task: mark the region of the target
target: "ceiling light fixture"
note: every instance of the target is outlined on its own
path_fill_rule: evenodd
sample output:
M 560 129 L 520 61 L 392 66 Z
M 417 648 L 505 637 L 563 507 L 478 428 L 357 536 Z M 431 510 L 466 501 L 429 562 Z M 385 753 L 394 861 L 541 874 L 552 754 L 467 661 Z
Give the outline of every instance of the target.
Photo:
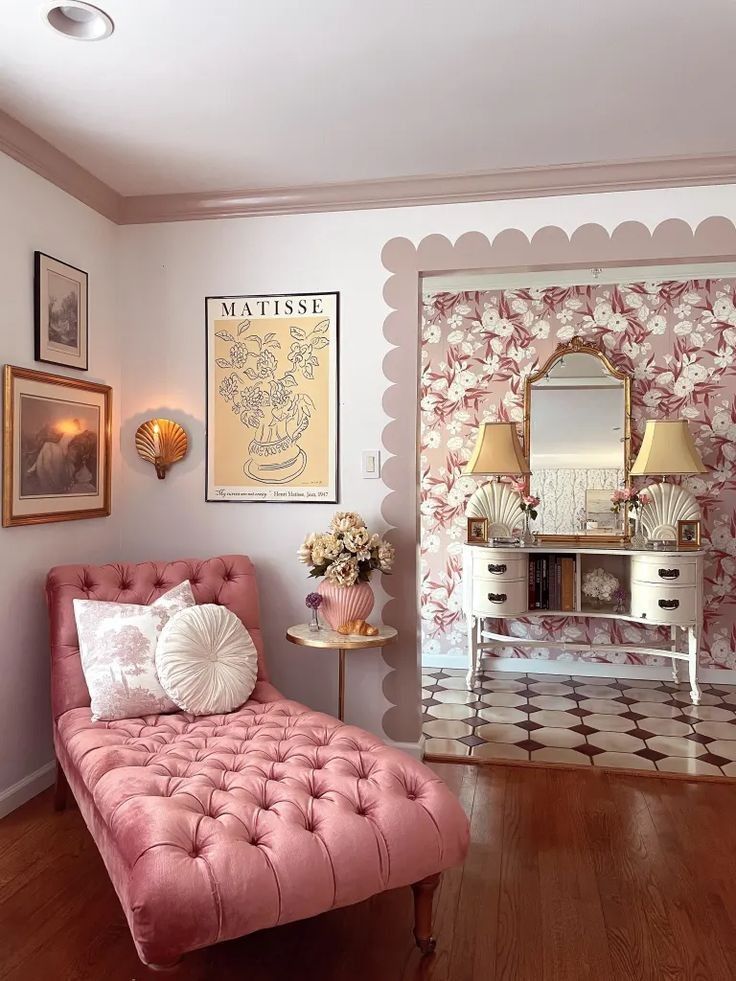
M 105 12 L 90 4 L 79 0 L 67 0 L 67 3 L 54 3 L 45 10 L 44 18 L 55 31 L 73 39 L 90 41 L 101 40 L 108 37 L 113 33 L 114 27 L 113 21 Z

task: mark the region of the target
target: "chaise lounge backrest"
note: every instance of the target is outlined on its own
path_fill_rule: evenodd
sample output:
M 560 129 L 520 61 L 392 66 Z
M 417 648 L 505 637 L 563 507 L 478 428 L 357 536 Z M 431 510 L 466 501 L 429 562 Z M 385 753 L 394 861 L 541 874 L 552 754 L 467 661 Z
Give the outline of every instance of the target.
M 198 604 L 213 603 L 226 606 L 239 617 L 251 635 L 258 652 L 258 680 L 268 681 L 260 625 L 258 596 L 254 566 L 245 555 L 228 555 L 204 560 L 187 559 L 170 562 L 114 563 L 103 565 L 70 565 L 54 567 L 48 574 L 46 588 L 50 619 L 52 712 L 54 720 L 70 709 L 90 705 L 90 698 L 82 670 L 73 604 L 75 598 L 148 605 L 179 583 L 189 579 Z

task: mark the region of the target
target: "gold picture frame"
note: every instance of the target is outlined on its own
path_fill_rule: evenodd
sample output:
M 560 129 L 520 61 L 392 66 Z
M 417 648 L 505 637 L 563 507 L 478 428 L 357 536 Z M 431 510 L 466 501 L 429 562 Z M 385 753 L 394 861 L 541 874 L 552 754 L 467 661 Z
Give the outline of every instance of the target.
M 466 539 L 468 544 L 488 544 L 488 517 L 483 517 L 475 516 L 467 518 L 467 534 Z
M 698 519 L 680 519 L 677 525 L 677 548 L 680 550 L 695 550 L 701 548 L 701 521 Z
M 2 526 L 7 527 L 108 516 L 111 512 L 111 449 L 112 389 L 108 386 L 13 366 L 7 364 L 4 369 L 3 470 L 3 501 Z

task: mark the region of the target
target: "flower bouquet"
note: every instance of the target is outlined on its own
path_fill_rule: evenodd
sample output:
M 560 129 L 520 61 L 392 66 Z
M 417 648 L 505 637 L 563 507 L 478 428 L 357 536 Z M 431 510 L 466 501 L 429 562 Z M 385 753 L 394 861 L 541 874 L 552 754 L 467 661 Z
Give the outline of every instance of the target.
M 629 487 L 616 489 L 611 496 L 611 511 L 617 514 L 624 510 L 634 513 L 635 527 L 634 533 L 631 537 L 631 545 L 635 548 L 643 548 L 646 544 L 646 536 L 642 533 L 641 520 L 641 513 L 643 508 L 650 503 L 651 499 L 645 491 L 635 491 Z
M 585 597 L 593 601 L 593 605 L 598 607 L 613 602 L 620 587 L 619 580 L 613 575 L 602 568 L 596 568 L 585 573 L 582 582 L 582 592 Z
M 310 567 L 309 576 L 316 578 L 325 577 L 318 589 L 324 600 L 321 608 L 323 615 L 334 630 L 348 621 L 366 618 L 373 607 L 374 599 L 369 583 L 373 571 L 390 574 L 395 556 L 395 548 L 379 535 L 369 532 L 361 516 L 353 512 L 338 512 L 333 517 L 328 531 L 323 533 L 310 533 L 298 550 L 299 560 Z
M 537 518 L 540 501 L 539 497 L 527 493 L 525 481 L 512 481 L 511 482 L 512 489 L 516 491 L 520 499 L 519 505 L 524 516 L 524 522 L 523 545 L 530 545 L 534 543 L 534 537 L 530 529 L 529 523 Z

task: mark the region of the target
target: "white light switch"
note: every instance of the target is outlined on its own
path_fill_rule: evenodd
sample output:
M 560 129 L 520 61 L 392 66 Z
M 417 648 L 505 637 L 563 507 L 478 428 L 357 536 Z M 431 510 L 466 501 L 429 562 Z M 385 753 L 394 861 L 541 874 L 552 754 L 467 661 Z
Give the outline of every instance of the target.
M 364 450 L 362 453 L 362 458 L 361 473 L 363 478 L 380 478 L 380 450 Z

